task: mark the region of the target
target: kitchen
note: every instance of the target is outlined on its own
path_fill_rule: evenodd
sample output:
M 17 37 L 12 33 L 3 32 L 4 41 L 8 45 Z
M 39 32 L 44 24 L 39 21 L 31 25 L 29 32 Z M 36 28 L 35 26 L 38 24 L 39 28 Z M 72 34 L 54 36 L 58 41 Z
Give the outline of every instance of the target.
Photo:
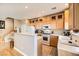
M 14 11 L 13 13 L 8 15 L 7 13 L 8 16 L 11 15 L 11 17 L 7 17 L 5 20 L 5 24 L 4 26 L 6 27 L 2 28 L 1 27 L 0 33 L 3 33 L 1 34 L 0 35 L 1 38 L 2 44 L 6 44 L 6 42 L 9 46 L 9 42 L 13 39 L 14 43 L 14 49 L 20 53 L 20 55 L 31 56 L 79 56 L 79 39 L 78 41 L 79 35 L 78 37 L 79 33 L 79 20 L 78 22 L 79 17 L 78 16 L 79 4 L 75 3 L 76 4 L 72 3 L 68 4 L 66 3 L 56 4 L 58 3 L 54 4 L 45 4 L 41 3 L 43 4 L 23 4 L 23 6 L 20 4 L 11 5 L 11 7 L 15 7 L 17 10 L 17 15 L 15 12 L 16 16 L 14 15 Z M 18 16 L 17 17 L 18 13 L 23 14 L 23 15 Z M 17 9 L 17 7 L 20 5 L 21 8 Z M 5 7 L 5 5 L 6 5 L 9 6 L 8 4 L 3 4 L 2 6 L 4 5 L 4 6 Z M 21 13 L 20 11 L 25 11 L 25 12 Z M 25 9 L 21 9 L 23 8 L 24 5 L 25 7 Z M 27 10 L 28 14 L 27 12 L 25 16 L 25 13 Z M 9 11 L 11 12 L 10 10 L 14 10 L 10 9 Z M 5 10 L 3 11 L 6 12 Z M 21 18 L 24 17 L 26 18 Z M 5 8 L 3 8 L 4 10 Z M 2 17 L 4 17 L 3 15 Z M 25 6 L 26 5 L 28 6 Z M 21 19 L 18 19 L 19 18 Z
M 78 39 L 79 37 L 75 35 L 78 34 L 79 35 L 78 33 L 79 29 L 78 31 L 79 26 L 78 28 L 78 21 L 77 23 L 78 17 L 77 18 L 78 13 L 77 15 L 78 11 L 78 4 L 69 4 L 69 7 L 66 3 L 66 9 L 60 12 L 48 15 L 42 17 L 34 18 L 29 20 L 30 24 L 31 25 L 35 27 L 38 31 L 38 36 L 43 36 L 43 38 L 41 42 L 39 39 L 38 44 L 38 49 L 39 55 L 48 56 L 52 55 L 55 56 L 59 56 L 57 55 L 61 56 L 65 56 L 63 55 L 68 56 L 70 55 L 75 56 L 76 54 L 76 56 L 79 55 L 78 53 L 77 55 L 78 52 L 78 47 L 79 43 L 78 45 Z M 56 7 L 52 8 L 55 9 L 55 8 Z M 43 35 L 40 34 L 41 32 L 42 34 Z M 41 52 L 42 53 L 39 52 L 40 50 Z M 43 30 L 43 34 L 42 32 Z M 40 46 L 41 44 L 41 48 Z M 71 18 L 73 19 L 70 19 Z

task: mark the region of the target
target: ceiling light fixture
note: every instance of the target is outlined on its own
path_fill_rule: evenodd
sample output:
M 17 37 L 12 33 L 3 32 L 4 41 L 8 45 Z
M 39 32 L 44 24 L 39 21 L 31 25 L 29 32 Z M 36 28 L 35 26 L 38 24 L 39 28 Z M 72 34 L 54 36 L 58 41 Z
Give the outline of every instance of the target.
M 28 8 L 28 6 L 25 6 L 25 8 Z

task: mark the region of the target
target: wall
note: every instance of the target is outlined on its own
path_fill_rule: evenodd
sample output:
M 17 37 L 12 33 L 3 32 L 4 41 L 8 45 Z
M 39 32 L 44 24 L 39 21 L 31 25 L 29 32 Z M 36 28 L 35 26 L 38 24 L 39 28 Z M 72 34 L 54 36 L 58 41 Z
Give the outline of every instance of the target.
M 20 26 L 21 22 L 21 20 L 15 19 L 14 20 L 14 29 L 15 31 L 17 27 Z
M 1 39 L 3 39 L 5 35 L 6 35 L 12 31 L 13 31 L 13 20 L 11 19 L 6 19 L 4 20 L 5 22 L 5 29 L 0 29 L 0 35 Z

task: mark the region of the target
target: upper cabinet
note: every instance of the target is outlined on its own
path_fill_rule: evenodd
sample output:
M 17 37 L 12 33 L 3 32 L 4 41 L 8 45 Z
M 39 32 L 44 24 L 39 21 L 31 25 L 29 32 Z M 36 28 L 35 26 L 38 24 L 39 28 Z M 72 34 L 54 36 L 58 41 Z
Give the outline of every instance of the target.
M 51 20 L 56 20 L 56 16 L 55 15 L 51 17 L 53 19 Z
M 64 13 L 59 13 L 61 14 L 57 14 L 56 25 L 56 29 L 64 29 Z
M 59 16 L 58 14 L 58 19 L 62 19 L 63 17 L 62 18 L 63 15 L 61 13 Z
M 75 23 L 75 28 L 79 29 L 79 3 L 78 3 L 76 4 L 75 5 L 75 9 L 76 7 L 75 12 L 75 20 L 76 18 Z
M 64 23 L 64 27 L 65 29 L 69 29 L 69 23 L 70 19 L 69 18 L 69 9 L 66 9 L 64 12 L 64 19 L 65 17 Z
M 43 19 L 39 19 L 39 21 L 43 21 Z
M 74 4 L 69 4 L 69 29 L 73 29 L 74 25 L 74 17 L 75 19 L 74 12 Z
M 69 28 L 72 29 L 79 29 L 79 3 L 73 3 L 75 4 L 70 4 L 69 7 L 70 7 L 69 10 L 69 17 L 70 19 L 69 24 Z
M 39 27 L 40 28 L 44 25 L 50 24 L 53 30 L 54 29 L 63 29 L 64 27 L 64 12 L 59 12 L 61 13 L 58 13 L 46 16 L 40 17 L 36 19 L 31 19 L 32 22 L 30 23 L 31 25 L 36 27 L 37 29 Z M 33 23 L 33 21 L 34 21 L 34 22 Z

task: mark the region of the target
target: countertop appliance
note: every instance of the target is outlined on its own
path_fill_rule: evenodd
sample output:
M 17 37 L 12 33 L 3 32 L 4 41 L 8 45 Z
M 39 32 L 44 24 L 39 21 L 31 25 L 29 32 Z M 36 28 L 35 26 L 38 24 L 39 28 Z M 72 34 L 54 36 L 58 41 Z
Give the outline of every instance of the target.
M 70 30 L 64 30 L 64 36 L 70 36 L 71 35 Z
M 50 45 L 50 36 L 52 32 L 52 29 L 50 25 L 45 25 L 42 27 L 43 33 L 43 38 L 42 43 L 48 45 Z

